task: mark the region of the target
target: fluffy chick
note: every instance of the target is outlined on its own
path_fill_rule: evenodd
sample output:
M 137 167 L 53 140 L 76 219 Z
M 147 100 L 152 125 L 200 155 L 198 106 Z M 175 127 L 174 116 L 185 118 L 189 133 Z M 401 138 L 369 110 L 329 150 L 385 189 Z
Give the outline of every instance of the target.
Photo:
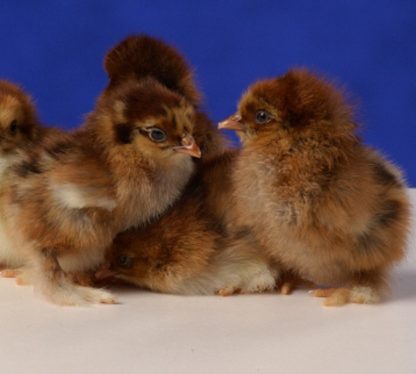
M 19 158 L 19 152 L 33 145 L 39 137 L 41 130 L 37 116 L 35 107 L 30 96 L 15 84 L 4 80 L 0 80 L 0 197 L 4 192 L 4 187 L 8 182 L 10 177 L 9 173 L 10 167 L 18 162 Z M 2 205 L 0 207 L 0 268 L 15 268 L 23 265 L 24 260 L 20 254 L 13 250 L 11 244 L 7 239 L 5 232 L 5 224 L 4 220 L 5 216 Z M 6 276 L 11 273 L 5 269 L 2 275 Z
M 88 303 L 114 303 L 114 297 L 107 291 L 74 285 L 68 274 L 80 272 L 96 267 L 103 261 L 105 249 L 109 246 L 117 233 L 133 226 L 144 225 L 162 213 L 178 198 L 192 174 L 194 167 L 191 157 L 200 157 L 200 151 L 192 135 L 195 121 L 194 105 L 183 95 L 169 88 L 167 83 L 156 79 L 148 74 L 138 77 L 126 74 L 126 78 L 110 84 L 98 100 L 95 108 L 81 129 L 71 134 L 54 133 L 44 139 L 42 145 L 28 152 L 25 159 L 13 168 L 13 178 L 7 189 L 5 200 L 8 215 L 7 220 L 8 228 L 13 230 L 13 246 L 31 259 L 34 286 L 52 302 L 64 305 L 78 305 Z M 108 55 L 106 65 L 112 83 L 114 77 L 108 63 L 118 65 L 110 56 L 118 53 L 116 46 Z M 172 65 L 166 75 L 174 81 L 181 79 L 182 75 L 176 72 L 177 65 Z M 141 66 L 138 62 L 132 68 L 140 72 Z M 120 65 L 125 61 L 124 54 L 120 52 Z M 135 51 L 145 57 L 147 51 Z M 163 60 L 165 55 L 161 54 L 156 57 Z M 185 80 L 185 86 L 193 83 Z M 182 88 L 182 83 L 178 81 L 177 86 Z
M 148 227 L 129 230 L 117 236 L 108 253 L 108 267 L 97 273 L 98 278 L 111 276 L 137 286 L 159 292 L 190 295 L 203 295 L 216 294 L 227 295 L 237 292 L 248 293 L 266 291 L 274 288 L 277 275 L 264 254 L 256 248 L 256 243 L 249 231 L 242 230 L 232 238 L 227 233 L 225 224 L 231 196 L 230 170 L 235 158 L 235 152 L 228 152 L 203 164 L 187 188 L 182 198 L 162 217 Z
M 233 173 L 233 182 L 237 204 L 235 219 L 236 225 L 249 225 L 269 255 L 283 265 L 286 270 L 318 285 L 333 287 L 329 289 L 317 289 L 314 296 L 325 296 L 325 305 L 341 305 L 347 303 L 377 303 L 386 289 L 385 277 L 394 263 L 403 257 L 409 225 L 409 203 L 400 171 L 375 151 L 363 145 L 356 133 L 356 128 L 351 109 L 337 88 L 306 70 L 294 69 L 281 77 L 258 82 L 251 86 L 242 97 L 235 115 L 219 124 L 219 128 L 235 129 L 242 140 L 243 148 Z

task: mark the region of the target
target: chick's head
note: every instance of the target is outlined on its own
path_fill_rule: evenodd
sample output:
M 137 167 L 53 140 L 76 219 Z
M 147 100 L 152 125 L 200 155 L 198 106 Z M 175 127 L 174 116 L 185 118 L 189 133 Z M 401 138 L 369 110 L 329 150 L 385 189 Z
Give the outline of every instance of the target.
M 129 231 L 121 234 L 116 237 L 112 245 L 106 253 L 106 260 L 97 270 L 95 274 L 95 278 L 100 281 L 108 279 L 115 279 L 142 286 L 141 281 L 147 278 L 152 269 L 160 267 L 163 260 L 160 256 L 160 246 L 152 235 L 149 239 L 144 231 L 139 232 Z M 142 242 L 142 246 L 137 244 Z
M 21 89 L 16 85 L 6 81 L 0 81 L 0 154 L 5 155 L 10 154 L 18 148 L 25 145 L 29 141 L 33 139 L 35 135 L 37 120 L 36 112 L 29 96 Z
M 113 254 L 110 261 L 107 263 L 107 267 L 105 270 L 98 273 L 98 278 L 105 278 L 110 277 L 140 286 L 140 280 L 146 278 L 151 267 L 151 260 L 144 253 L 140 254 L 138 251 L 125 250 Z
M 107 54 L 104 61 L 104 66 L 108 76 L 109 82 L 105 93 L 110 92 L 119 85 L 132 80 L 139 81 L 152 79 L 172 92 L 182 97 L 190 104 L 194 106 L 196 114 L 194 137 L 202 151 L 204 161 L 222 152 L 225 144 L 224 140 L 207 116 L 202 113 L 199 107 L 201 102 L 201 95 L 194 78 L 192 69 L 184 57 L 177 49 L 163 41 L 147 35 L 140 34 L 129 36 L 113 47 Z
M 105 144 L 120 151 L 129 149 L 132 153 L 138 152 L 148 158 L 161 161 L 173 158 L 201 157 L 201 152 L 193 137 L 195 113 L 193 106 L 186 101 L 183 97 L 171 91 L 152 78 L 139 81 L 128 81 L 118 86 L 102 97 L 98 104 L 95 121 L 98 132 L 98 138 Z
M 244 145 L 264 139 L 281 138 L 293 140 L 319 132 L 338 134 L 347 134 L 352 133 L 354 127 L 350 109 L 339 90 L 324 80 L 304 69 L 293 69 L 281 77 L 260 81 L 249 87 L 240 100 L 237 113 L 219 124 L 219 128 L 231 129 L 236 131 Z

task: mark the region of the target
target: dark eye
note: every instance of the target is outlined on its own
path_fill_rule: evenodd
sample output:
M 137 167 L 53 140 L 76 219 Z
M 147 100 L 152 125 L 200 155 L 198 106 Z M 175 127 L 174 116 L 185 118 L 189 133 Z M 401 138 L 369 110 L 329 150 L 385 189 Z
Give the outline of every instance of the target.
M 148 135 L 151 140 L 155 142 L 161 142 L 165 141 L 167 137 L 165 132 L 162 130 L 158 128 L 150 128 L 152 129 L 148 129 Z
M 17 133 L 18 126 L 17 121 L 18 120 L 13 120 L 10 124 L 10 128 L 9 126 L 10 131 L 13 135 Z
M 271 116 L 267 111 L 263 110 L 259 110 L 256 114 L 256 123 L 259 124 L 265 124 L 271 121 L 272 117 Z
M 133 262 L 131 258 L 126 255 L 121 255 L 117 257 L 116 261 L 118 266 L 125 268 L 131 268 L 133 264 Z

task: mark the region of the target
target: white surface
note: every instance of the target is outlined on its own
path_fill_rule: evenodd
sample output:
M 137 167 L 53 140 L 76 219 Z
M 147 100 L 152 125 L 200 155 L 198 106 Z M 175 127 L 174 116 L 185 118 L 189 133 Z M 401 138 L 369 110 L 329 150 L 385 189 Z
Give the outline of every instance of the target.
M 399 374 L 416 373 L 416 225 L 414 224 L 408 260 L 395 270 L 392 297 L 385 303 L 375 306 L 350 305 L 342 308 L 325 308 L 320 305 L 320 300 L 312 298 L 304 291 L 298 291 L 293 296 L 267 295 L 223 297 L 184 297 L 154 294 L 135 290 L 117 291 L 121 305 L 83 308 L 61 308 L 46 303 L 34 296 L 30 287 L 16 287 L 13 280 L 0 280 L 1 305 L 0 312 L 0 373 L 233 373 L 331 373 Z M 416 204 L 416 190 L 411 190 L 413 200 Z

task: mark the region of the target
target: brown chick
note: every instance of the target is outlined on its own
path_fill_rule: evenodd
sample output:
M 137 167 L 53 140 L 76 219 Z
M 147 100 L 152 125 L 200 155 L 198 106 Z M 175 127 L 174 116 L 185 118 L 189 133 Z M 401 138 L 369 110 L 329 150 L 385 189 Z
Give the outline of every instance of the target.
M 132 229 L 118 235 L 114 241 L 108 253 L 108 266 L 97 272 L 97 278 L 113 277 L 131 284 L 158 292 L 191 295 L 205 295 L 214 294 L 229 295 L 237 292 L 248 293 L 272 290 L 275 286 L 277 274 L 264 254 L 256 248 L 256 243 L 250 232 L 243 230 L 233 237 L 229 236 L 226 229 L 227 212 L 229 208 L 231 191 L 230 170 L 234 162 L 236 154 L 231 151 L 202 164 L 197 174 L 189 184 L 182 198 L 166 213 L 158 220 L 146 227 Z
M 269 255 L 283 265 L 285 270 L 315 284 L 332 288 L 315 290 L 314 295 L 326 297 L 325 305 L 341 305 L 347 303 L 374 303 L 379 301 L 386 289 L 385 278 L 393 264 L 403 257 L 409 225 L 409 203 L 404 183 L 399 170 L 375 151 L 363 145 L 356 133 L 356 129 L 351 110 L 340 91 L 324 80 L 303 69 L 294 69 L 281 77 L 258 82 L 251 86 L 242 97 L 236 114 L 220 124 L 220 128 L 234 129 L 241 138 L 243 148 L 233 171 L 233 181 L 236 204 L 235 225 L 249 225 Z
M 12 239 L 15 247 L 31 259 L 34 287 L 52 302 L 64 305 L 78 305 L 88 303 L 114 303 L 114 297 L 106 291 L 75 285 L 69 275 L 95 268 L 103 261 L 105 252 L 116 234 L 129 228 L 146 224 L 162 213 L 178 198 L 192 174 L 194 167 L 191 157 L 200 157 L 200 151 L 192 136 L 195 119 L 195 112 L 192 99 L 170 89 L 168 85 L 148 74 L 138 77 L 126 73 L 125 79 L 119 80 L 113 74 L 117 62 L 110 57 L 116 54 L 122 66 L 127 55 L 116 47 L 107 55 L 106 66 L 112 82 L 98 100 L 96 106 L 81 129 L 71 134 L 54 133 L 43 140 L 42 145 L 28 152 L 24 160 L 14 167 L 12 181 L 8 186 L 5 202 L 7 210 L 7 226 L 14 230 Z M 182 80 L 183 74 L 176 71 L 181 66 L 173 64 L 166 74 L 179 87 L 185 88 L 193 82 Z M 135 51 L 145 59 L 147 50 Z M 139 61 L 133 68 L 140 72 L 141 67 Z M 165 59 L 163 52 L 156 58 Z
M 29 95 L 18 86 L 13 83 L 4 80 L 0 80 L 0 197 L 4 192 L 4 186 L 8 183 L 10 176 L 9 170 L 11 166 L 17 163 L 19 159 L 19 152 L 30 147 L 37 141 L 42 130 L 37 117 L 36 110 Z M 0 268 L 7 269 L 18 267 L 24 265 L 24 260 L 20 254 L 13 250 L 5 232 L 5 215 L 2 207 L 0 205 Z M 7 270 L 3 270 L 2 275 L 7 276 L 11 273 Z

